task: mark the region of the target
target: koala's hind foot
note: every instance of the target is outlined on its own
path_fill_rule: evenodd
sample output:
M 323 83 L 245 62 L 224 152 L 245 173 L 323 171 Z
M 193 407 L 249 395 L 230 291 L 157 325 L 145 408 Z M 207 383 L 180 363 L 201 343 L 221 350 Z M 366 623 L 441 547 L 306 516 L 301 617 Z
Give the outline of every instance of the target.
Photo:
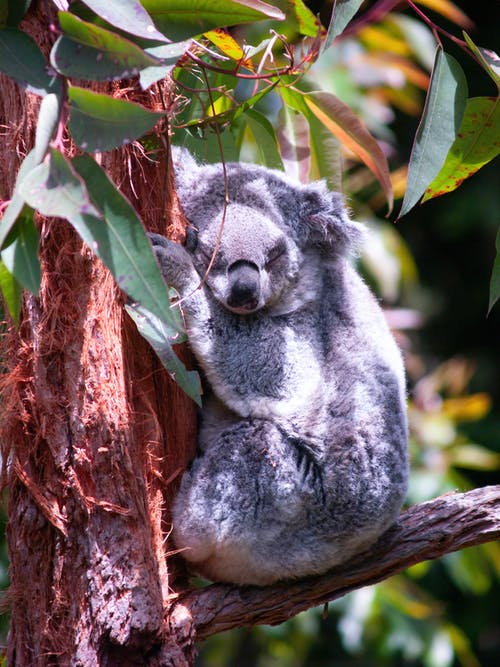
M 325 500 L 321 470 L 309 446 L 296 438 L 289 437 L 273 423 L 258 418 L 239 422 L 223 431 L 205 452 L 195 460 L 191 469 L 185 473 L 174 507 L 174 537 L 177 546 L 196 571 L 213 580 L 265 585 L 282 578 L 294 578 L 323 571 L 335 560 L 336 547 L 334 542 L 324 540 Z
M 255 419 L 241 421 L 223 431 L 203 455 L 195 459 L 191 469 L 185 473 L 174 507 L 174 535 L 177 547 L 184 550 L 181 554 L 193 564 L 195 570 L 211 579 L 241 583 L 267 583 L 278 578 L 275 573 L 289 571 L 296 558 L 283 547 L 289 543 L 292 550 L 297 548 L 297 537 L 289 534 L 310 521 L 304 514 L 304 508 L 310 509 L 321 502 L 322 490 L 321 479 L 313 460 L 308 453 L 291 444 L 281 430 L 269 421 Z

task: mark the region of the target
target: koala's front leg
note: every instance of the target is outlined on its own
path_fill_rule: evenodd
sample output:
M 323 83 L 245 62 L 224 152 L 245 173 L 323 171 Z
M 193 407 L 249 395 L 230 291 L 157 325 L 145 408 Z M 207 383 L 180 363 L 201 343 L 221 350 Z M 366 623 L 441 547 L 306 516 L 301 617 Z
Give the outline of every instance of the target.
M 206 323 L 210 318 L 210 308 L 204 287 L 200 287 L 201 277 L 194 267 L 190 254 L 183 246 L 168 239 L 161 235 L 150 233 L 149 237 L 152 243 L 154 253 L 159 264 L 161 272 L 168 286 L 173 288 L 177 291 L 182 302 L 182 310 L 184 314 L 190 339 L 193 331 L 206 329 Z
M 150 233 L 149 237 L 152 243 L 154 253 L 159 264 L 161 272 L 167 284 L 171 287 L 175 288 L 181 298 L 187 297 L 190 293 L 195 291 L 199 285 L 200 281 L 200 277 L 193 265 L 191 257 L 184 247 L 178 243 L 174 242 L 159 234 Z

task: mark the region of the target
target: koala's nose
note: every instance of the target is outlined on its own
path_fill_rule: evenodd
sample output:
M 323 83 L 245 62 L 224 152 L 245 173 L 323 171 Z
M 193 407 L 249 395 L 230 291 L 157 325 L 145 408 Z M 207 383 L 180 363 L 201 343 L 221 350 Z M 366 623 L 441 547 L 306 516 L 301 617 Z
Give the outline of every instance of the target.
M 256 264 L 245 260 L 240 260 L 231 264 L 228 270 L 229 283 L 230 289 L 227 303 L 230 308 L 238 312 L 249 312 L 256 309 L 259 301 L 260 291 L 260 281 L 259 270 Z

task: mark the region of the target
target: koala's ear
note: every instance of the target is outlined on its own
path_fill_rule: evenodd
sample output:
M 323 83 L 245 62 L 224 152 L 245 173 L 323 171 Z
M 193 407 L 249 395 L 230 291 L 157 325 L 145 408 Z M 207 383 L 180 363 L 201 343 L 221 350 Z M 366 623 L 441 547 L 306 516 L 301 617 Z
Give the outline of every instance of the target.
M 355 252 L 361 247 L 364 235 L 364 228 L 359 224 L 349 219 L 348 213 L 341 193 L 329 191 L 324 182 L 317 182 L 304 187 L 302 192 L 301 231 L 307 244 L 320 246 L 335 254 L 346 254 L 350 252 Z
M 197 180 L 197 173 L 200 168 L 193 156 L 186 148 L 178 146 L 172 146 L 172 158 L 175 176 L 176 189 L 181 199 L 184 193 L 191 191 L 193 186 Z

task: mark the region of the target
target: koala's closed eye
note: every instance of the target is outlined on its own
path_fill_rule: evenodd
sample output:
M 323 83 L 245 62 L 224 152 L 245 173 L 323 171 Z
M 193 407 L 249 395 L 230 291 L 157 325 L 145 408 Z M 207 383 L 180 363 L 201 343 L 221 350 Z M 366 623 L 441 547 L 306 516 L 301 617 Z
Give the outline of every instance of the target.
M 266 268 L 269 268 L 274 263 L 281 257 L 285 254 L 287 248 L 286 244 L 284 240 L 280 240 L 269 252 L 267 257 L 266 264 Z

